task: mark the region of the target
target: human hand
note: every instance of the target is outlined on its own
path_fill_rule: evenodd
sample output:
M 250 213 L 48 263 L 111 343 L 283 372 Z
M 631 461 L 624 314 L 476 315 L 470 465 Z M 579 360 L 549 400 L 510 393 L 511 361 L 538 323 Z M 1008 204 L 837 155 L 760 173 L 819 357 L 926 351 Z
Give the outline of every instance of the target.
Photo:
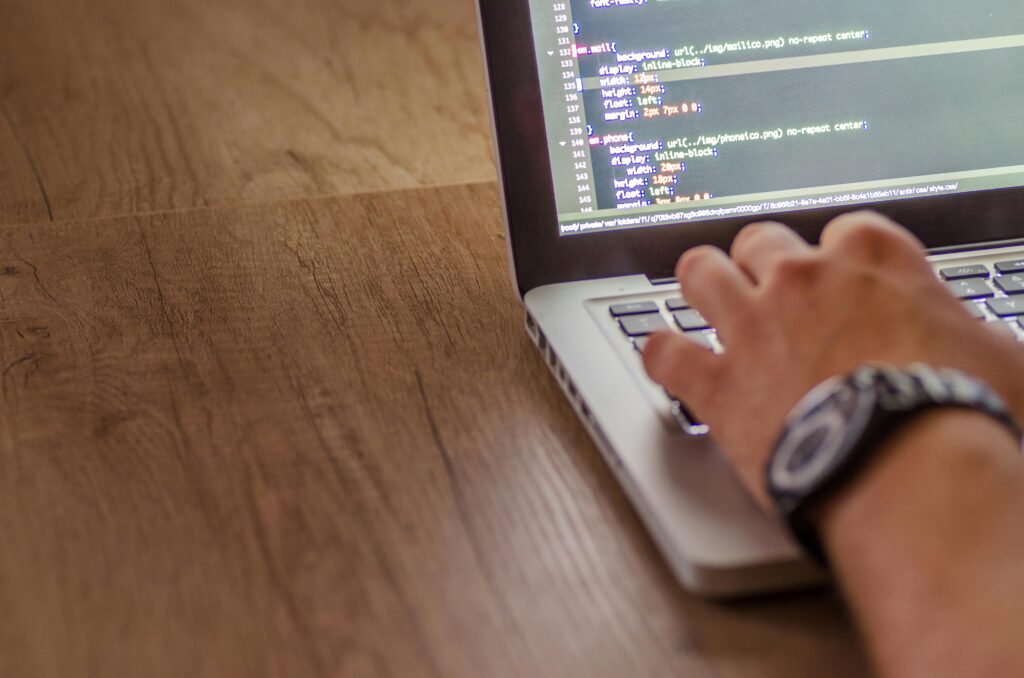
M 713 437 L 755 499 L 768 509 L 771 504 L 764 480 L 764 468 L 790 409 L 818 383 L 873 361 L 905 366 L 915 362 L 958 369 L 983 380 L 1004 398 L 1018 420 L 1024 421 L 1024 353 L 1011 335 L 973 319 L 936 277 L 925 259 L 922 245 L 909 232 L 881 215 L 862 211 L 837 218 L 824 229 L 820 247 L 812 247 L 785 226 L 775 223 L 754 224 L 739 233 L 729 256 L 714 247 L 698 247 L 681 256 L 676 272 L 688 300 L 718 331 L 726 352 L 717 356 L 678 334 L 662 333 L 651 338 L 643 355 L 649 376 L 681 400 L 711 429 Z

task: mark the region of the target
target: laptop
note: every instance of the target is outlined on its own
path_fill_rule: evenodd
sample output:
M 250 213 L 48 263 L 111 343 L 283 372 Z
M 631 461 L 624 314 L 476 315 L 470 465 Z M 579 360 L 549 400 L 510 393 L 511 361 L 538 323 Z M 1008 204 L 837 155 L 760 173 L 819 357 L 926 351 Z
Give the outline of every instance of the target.
M 680 332 L 712 351 L 728 351 L 671 277 L 678 256 L 702 243 L 727 248 L 744 224 L 765 219 L 784 221 L 813 243 L 828 220 L 850 209 L 877 209 L 910 228 L 929 248 L 934 268 L 974 316 L 1022 339 L 1024 316 L 1024 4 L 1017 0 L 867 0 L 855 3 L 826 0 L 478 0 L 513 281 L 522 298 L 527 330 L 683 587 L 708 598 L 745 596 L 821 583 L 824 575 L 803 557 L 778 520 L 761 512 L 742 489 L 713 443 L 714 433 L 644 374 L 639 353 L 648 334 L 665 328 Z

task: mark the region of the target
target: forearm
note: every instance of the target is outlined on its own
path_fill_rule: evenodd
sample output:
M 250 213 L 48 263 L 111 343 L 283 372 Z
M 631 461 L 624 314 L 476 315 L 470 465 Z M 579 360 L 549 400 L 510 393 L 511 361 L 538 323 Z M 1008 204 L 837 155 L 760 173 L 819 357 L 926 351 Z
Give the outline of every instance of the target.
M 823 537 L 839 579 L 884 675 L 896 676 L 1020 675 L 1024 668 L 1021 605 L 1024 600 L 1024 467 L 1018 449 L 1003 427 L 978 413 L 946 411 L 923 416 L 897 434 L 858 478 L 821 510 L 820 519 Z

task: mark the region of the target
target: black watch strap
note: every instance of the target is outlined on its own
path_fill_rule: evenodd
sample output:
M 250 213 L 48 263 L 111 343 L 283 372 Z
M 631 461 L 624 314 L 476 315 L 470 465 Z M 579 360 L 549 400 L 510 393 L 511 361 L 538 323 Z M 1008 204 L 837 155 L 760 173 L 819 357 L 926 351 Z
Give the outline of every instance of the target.
M 790 413 L 767 468 L 768 490 L 795 537 L 818 562 L 827 567 L 827 559 L 814 519 L 814 511 L 826 497 L 831 496 L 859 470 L 887 438 L 920 414 L 938 408 L 972 409 L 984 413 L 1006 426 L 1019 442 L 1022 438 L 1021 429 L 1001 399 L 984 383 L 959 371 L 918 364 L 903 368 L 880 365 L 867 365 L 846 376 L 828 380 L 811 391 Z

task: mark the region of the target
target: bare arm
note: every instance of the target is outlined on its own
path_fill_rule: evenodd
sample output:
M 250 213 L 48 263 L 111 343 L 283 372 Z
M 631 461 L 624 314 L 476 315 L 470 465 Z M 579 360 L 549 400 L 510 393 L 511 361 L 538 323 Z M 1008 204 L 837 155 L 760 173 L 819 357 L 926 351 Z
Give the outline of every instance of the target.
M 1020 615 L 1024 594 L 1024 552 L 1024 471 L 1015 445 L 1003 427 L 977 413 L 947 412 L 923 418 L 897 435 L 880 453 L 872 467 L 824 510 L 819 522 L 843 589 L 864 630 L 880 667 L 890 676 L 1019 676 L 1024 668 L 1024 621 Z
M 787 412 L 813 385 L 869 362 L 923 363 L 960 369 L 985 381 L 1005 399 L 1019 420 L 1024 420 L 1024 353 L 1012 338 L 972 319 L 934 277 L 920 245 L 909 233 L 879 215 L 859 213 L 837 219 L 824 230 L 821 247 L 811 247 L 780 224 L 758 224 L 740 233 L 729 256 L 710 248 L 693 249 L 681 258 L 677 273 L 689 299 L 718 329 L 727 353 L 716 357 L 680 336 L 665 334 L 652 338 L 644 355 L 648 373 L 687 403 L 711 427 L 716 440 L 753 496 L 772 511 L 764 483 L 764 468 Z M 1024 675 L 1024 528 L 1024 466 L 1018 445 L 1004 428 L 979 413 L 940 411 L 918 418 L 891 437 L 875 455 L 870 465 L 822 508 L 818 523 L 840 582 L 883 674 L 896 676 Z

